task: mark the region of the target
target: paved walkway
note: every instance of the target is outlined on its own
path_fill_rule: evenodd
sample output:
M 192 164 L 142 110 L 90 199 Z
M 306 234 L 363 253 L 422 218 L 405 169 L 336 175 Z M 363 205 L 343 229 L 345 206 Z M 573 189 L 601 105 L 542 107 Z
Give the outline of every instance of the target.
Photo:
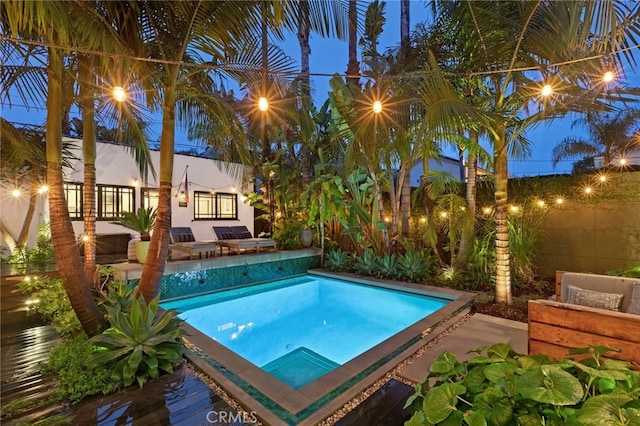
M 429 371 L 429 366 L 444 351 L 452 352 L 461 360 L 466 360 L 476 355 L 467 353 L 481 346 L 499 343 L 509 343 L 517 353 L 527 353 L 527 324 L 481 314 L 474 314 L 472 317 L 439 342 L 432 348 L 423 354 L 405 368 L 398 373 L 401 377 L 415 383 L 423 382 Z

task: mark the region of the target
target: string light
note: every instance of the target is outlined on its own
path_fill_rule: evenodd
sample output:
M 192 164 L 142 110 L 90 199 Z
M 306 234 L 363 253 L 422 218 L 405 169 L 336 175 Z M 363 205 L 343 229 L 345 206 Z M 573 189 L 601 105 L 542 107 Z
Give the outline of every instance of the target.
M 261 111 L 266 112 L 269 108 L 269 103 L 266 97 L 260 97 L 258 100 L 258 109 Z
M 377 114 L 379 114 L 381 111 L 382 113 L 382 103 L 378 100 L 377 100 L 373 102 L 373 112 Z
M 440 217 L 442 218 L 446 218 L 448 217 L 448 213 L 446 211 L 442 211 L 441 213 L 440 211 Z
M 603 80 L 605 83 L 609 83 L 613 81 L 615 77 L 615 76 L 614 72 L 610 71 L 606 71 L 603 76 Z
M 619 164 L 622 166 L 626 165 L 627 161 L 625 158 L 621 158 L 619 161 Z
M 21 195 L 21 190 L 17 188 L 16 188 L 12 190 L 11 195 L 15 198 L 19 198 Z
M 541 94 L 546 97 L 551 95 L 552 93 L 553 95 L 553 89 L 551 85 L 550 84 L 546 84 L 542 87 L 541 92 Z
M 37 192 L 42 195 L 43 194 L 47 193 L 49 189 L 47 185 L 43 185 L 39 187 Z
M 112 91 L 112 95 L 115 101 L 122 103 L 122 102 L 126 101 L 127 97 L 127 96 L 126 92 L 124 88 L 120 86 L 114 86 Z

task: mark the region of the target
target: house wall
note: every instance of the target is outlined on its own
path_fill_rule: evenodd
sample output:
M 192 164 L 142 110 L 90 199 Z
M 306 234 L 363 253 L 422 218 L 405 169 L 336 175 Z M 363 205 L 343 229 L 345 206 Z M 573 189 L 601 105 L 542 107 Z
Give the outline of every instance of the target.
M 437 161 L 431 158 L 429 160 L 429 166 L 430 170 L 444 171 L 460 178 L 460 165 L 459 160 L 452 159 L 448 157 L 442 157 Z M 413 188 L 420 186 L 423 173 L 422 159 L 411 168 L 410 175 L 410 184 Z
M 174 161 L 172 188 L 172 226 L 187 226 L 192 228 L 195 238 L 201 240 L 210 240 L 215 237 L 211 229 L 212 225 L 246 225 L 253 233 L 254 223 L 253 207 L 244 203 L 245 197 L 241 194 L 242 170 L 240 164 L 228 164 L 236 173 L 227 172 L 224 165 L 213 160 L 185 155 L 175 154 Z M 97 143 L 96 183 L 134 187 L 134 180 L 143 182 L 133 158 L 125 147 L 115 144 Z M 194 191 L 209 191 L 213 189 L 218 192 L 238 192 L 238 220 L 194 220 Z M 3 184 L 0 189 L 2 204 L 0 208 L 0 217 L 14 236 L 19 234 L 28 204 L 28 197 L 24 195 L 19 198 L 10 197 L 12 186 Z M 37 199 L 36 210 L 31 228 L 30 236 L 27 246 L 33 247 L 37 239 L 38 225 L 49 218 L 47 195 L 39 195 Z M 65 170 L 64 181 L 69 182 L 83 182 L 83 160 L 72 161 L 72 167 Z M 135 235 L 134 231 L 106 221 L 97 221 L 96 234 L 127 233 Z M 188 166 L 189 200 L 188 207 L 179 207 L 179 201 L 176 195 L 187 165 Z M 159 151 L 151 151 L 151 157 L 155 170 L 159 172 Z M 83 233 L 83 221 L 72 221 L 76 237 Z M 135 208 L 140 207 L 142 199 L 141 189 L 139 185 L 135 191 Z M 65 141 L 76 143 L 79 148 L 73 152 L 77 157 L 81 157 L 81 140 L 65 138 Z M 150 175 L 146 187 L 157 188 L 158 182 Z M 7 247 L 3 238 L 2 245 Z

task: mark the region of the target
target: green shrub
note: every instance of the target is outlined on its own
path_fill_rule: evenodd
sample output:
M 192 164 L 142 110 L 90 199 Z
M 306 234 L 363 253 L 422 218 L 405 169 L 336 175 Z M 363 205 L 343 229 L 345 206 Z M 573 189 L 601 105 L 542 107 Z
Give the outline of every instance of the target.
M 351 257 L 349 253 L 339 248 L 335 249 L 327 252 L 324 265 L 326 269 L 336 272 L 343 272 L 351 270 L 352 266 L 352 261 Z
M 423 257 L 419 252 L 408 252 L 405 254 L 398 257 L 398 264 L 400 271 L 401 279 L 411 282 L 422 282 L 427 277 L 428 277 L 431 271 L 431 263 Z
M 158 296 L 148 304 L 141 298 L 131 300 L 130 312 L 123 311 L 119 306 L 104 306 L 111 327 L 102 334 L 92 337 L 89 342 L 101 349 L 91 355 L 88 359 L 86 365 L 91 368 L 104 367 L 111 371 L 111 380 L 129 386 L 136 380 L 141 388 L 149 378 L 157 378 L 161 370 L 171 373 L 174 367 L 182 362 L 183 346 L 182 337 L 185 333 L 180 327 L 181 320 L 177 318 L 175 310 L 170 310 L 158 315 Z
M 56 259 L 51 238 L 50 227 L 49 222 L 44 222 L 39 226 L 38 233 L 38 237 L 36 245 L 33 249 L 29 249 L 23 246 L 19 246 L 14 249 L 12 254 L 11 254 L 6 262 L 16 264 L 25 264 L 55 262 Z
M 630 267 L 616 269 L 606 272 L 607 275 L 626 277 L 635 278 L 640 278 L 640 266 L 628 266 Z
M 300 239 L 300 234 L 302 229 L 302 225 L 299 221 L 291 220 L 287 220 L 282 223 L 276 224 L 273 235 L 273 237 L 279 249 L 286 250 L 293 250 L 301 248 Z
M 376 276 L 378 257 L 373 250 L 365 250 L 362 256 L 356 256 L 355 261 L 353 267 L 357 274 L 368 276 Z
M 382 256 L 377 256 L 373 273 L 376 277 L 384 279 L 389 279 L 398 280 L 402 279 L 402 272 L 400 269 L 397 256 L 394 254 L 386 254 Z
M 66 401 L 77 402 L 90 395 L 111 393 L 119 386 L 110 379 L 111 373 L 107 368 L 100 366 L 90 369 L 85 368 L 84 362 L 96 350 L 88 342 L 86 334 L 82 333 L 52 349 L 48 362 L 43 368 L 43 373 L 54 373 L 59 377 L 56 385 L 55 400 L 60 401 Z
M 28 293 L 30 296 L 27 315 L 40 314 L 46 321 L 50 322 L 55 331 L 64 336 L 81 331 L 81 325 L 72 307 L 61 279 L 53 279 L 45 277 L 26 277 L 19 285 L 19 289 L 24 293 Z
M 588 354 L 592 356 L 579 362 L 567 359 L 558 362 L 550 361 L 546 355 L 523 355 L 515 353 L 510 345 L 496 344 L 477 352 L 477 356 L 465 362 L 459 362 L 454 354 L 446 352 L 434 361 L 427 379 L 416 387 L 416 393 L 408 399 L 405 407 L 413 407 L 413 415 L 405 425 L 511 425 L 637 425 L 640 418 L 640 372 L 630 370 L 628 362 L 600 358 L 611 349 L 595 346 L 571 351 L 573 355 Z M 432 380 L 436 383 L 429 387 Z

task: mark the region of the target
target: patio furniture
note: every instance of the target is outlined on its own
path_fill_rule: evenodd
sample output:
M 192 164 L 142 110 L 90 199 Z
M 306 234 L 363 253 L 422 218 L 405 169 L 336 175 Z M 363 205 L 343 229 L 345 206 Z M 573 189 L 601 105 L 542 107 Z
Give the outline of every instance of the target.
M 568 349 L 581 348 L 591 345 L 599 345 L 621 350 L 621 352 L 607 352 L 607 357 L 631 362 L 634 369 L 640 369 L 640 280 L 631 278 L 593 274 L 566 272 L 558 272 L 557 277 L 557 289 L 556 300 L 530 300 L 528 306 L 529 354 L 547 354 L 550 358 L 558 360 L 569 356 Z M 582 356 L 572 356 L 577 359 L 586 357 Z
M 172 251 L 174 250 L 187 253 L 189 259 L 193 259 L 195 255 L 198 258 L 204 258 L 215 257 L 215 252 L 216 244 L 210 241 L 198 241 L 196 240 L 190 227 L 172 227 L 170 230 L 170 245 L 169 256 L 172 260 Z
M 254 249 L 259 253 L 261 249 L 270 248 L 276 249 L 276 241 L 270 238 L 254 238 L 246 226 L 213 226 L 212 228 L 213 232 L 217 239 L 213 242 L 220 247 L 220 252 L 222 255 L 222 248 L 227 247 L 231 253 L 232 252 L 239 254 L 241 249 Z

